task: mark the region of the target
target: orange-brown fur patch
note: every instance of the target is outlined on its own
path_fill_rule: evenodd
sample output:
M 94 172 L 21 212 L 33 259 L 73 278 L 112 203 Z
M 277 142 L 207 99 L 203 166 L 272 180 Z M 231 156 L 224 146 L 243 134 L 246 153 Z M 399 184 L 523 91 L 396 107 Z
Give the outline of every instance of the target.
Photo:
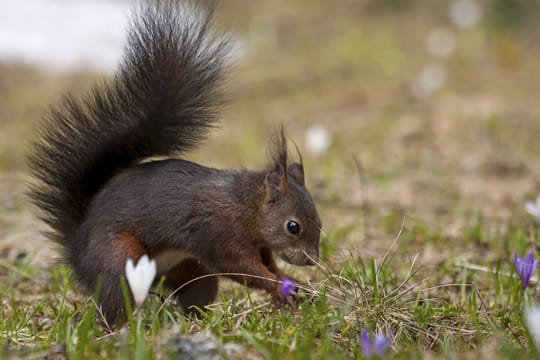
M 115 250 L 119 252 L 122 257 L 134 259 L 135 263 L 141 256 L 145 254 L 145 249 L 142 243 L 138 237 L 132 233 L 128 231 L 123 231 L 117 234 L 115 244 Z

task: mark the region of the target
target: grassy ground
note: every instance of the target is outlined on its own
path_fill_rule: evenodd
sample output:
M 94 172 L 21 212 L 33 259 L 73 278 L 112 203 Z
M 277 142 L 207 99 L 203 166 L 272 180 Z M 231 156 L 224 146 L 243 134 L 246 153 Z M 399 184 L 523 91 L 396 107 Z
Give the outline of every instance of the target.
M 361 358 L 361 330 L 394 332 L 389 358 L 530 358 L 536 355 L 521 320 L 524 303 L 540 302 L 540 290 L 535 277 L 525 292 L 513 266 L 513 253 L 540 252 L 538 226 L 523 210 L 524 201 L 535 197 L 539 189 L 540 119 L 537 22 L 527 1 L 484 1 L 484 22 L 468 30 L 456 30 L 456 54 L 441 60 L 430 54 L 424 45 L 430 31 L 437 26 L 453 27 L 446 15 L 448 2 L 412 1 L 341 1 L 254 2 L 237 0 L 222 4 L 219 13 L 222 24 L 238 33 L 240 57 L 229 87 L 231 102 L 222 125 L 191 159 L 218 167 L 261 167 L 266 161 L 267 131 L 282 122 L 302 149 L 306 126 L 317 123 L 326 127 L 333 137 L 332 147 L 322 156 L 312 156 L 304 150 L 308 184 L 316 199 L 324 226 L 321 265 L 307 270 L 285 265 L 286 270 L 302 280 L 303 298 L 296 310 L 274 310 L 266 296 L 223 281 L 220 299 L 202 319 L 185 319 L 164 296 L 152 295 L 127 328 L 110 330 L 96 324 L 96 308 L 71 279 L 69 269 L 57 263 L 57 252 L 38 232 L 41 228 L 23 195 L 27 178 L 23 157 L 41 114 L 65 92 L 81 93 L 99 76 L 94 74 L 53 75 L 11 64 L 0 65 L 0 357 L 92 358 L 96 356 L 162 358 L 179 354 L 191 343 L 237 358 Z M 423 67 L 432 63 L 443 64 L 448 76 L 445 86 L 425 98 L 415 98 L 409 89 Z

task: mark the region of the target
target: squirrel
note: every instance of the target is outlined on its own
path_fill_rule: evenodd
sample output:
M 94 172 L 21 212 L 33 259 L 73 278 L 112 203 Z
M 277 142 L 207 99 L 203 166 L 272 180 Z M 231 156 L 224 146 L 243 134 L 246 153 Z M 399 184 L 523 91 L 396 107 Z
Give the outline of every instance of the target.
M 158 275 L 165 277 L 164 284 L 175 289 L 191 280 L 205 275 L 222 273 L 250 288 L 265 289 L 278 307 L 290 301 L 280 291 L 281 281 L 288 277 L 275 265 L 274 253 L 290 264 L 301 266 L 312 265 L 318 260 L 321 222 L 313 200 L 305 185 L 302 160 L 288 164 L 287 143 L 283 128 L 272 136 L 271 163 L 263 171 L 214 169 L 181 159 L 183 154 L 197 146 L 218 120 L 220 107 L 223 103 L 221 93 L 230 47 L 229 38 L 213 33 L 213 9 L 199 9 L 190 3 L 174 0 L 147 0 L 137 6 L 131 18 L 127 41 L 118 70 L 111 81 L 96 85 L 81 100 L 68 95 L 45 116 L 28 162 L 34 182 L 29 191 L 30 199 L 40 209 L 40 217 L 49 227 L 48 237 L 60 245 L 65 260 L 72 268 L 76 278 L 90 293 L 100 286 L 98 302 L 107 321 L 114 322 L 126 315 L 120 283 L 128 258 L 136 261 L 145 254 L 157 261 Z M 185 313 L 215 301 L 218 289 L 217 276 L 206 276 L 183 287 L 176 296 Z

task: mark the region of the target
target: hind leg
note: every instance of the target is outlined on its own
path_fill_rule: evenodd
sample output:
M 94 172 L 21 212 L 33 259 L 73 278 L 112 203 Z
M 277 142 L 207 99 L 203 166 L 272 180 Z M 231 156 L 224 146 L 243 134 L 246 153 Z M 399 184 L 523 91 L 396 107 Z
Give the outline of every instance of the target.
M 88 240 L 89 244 L 83 252 L 71 252 L 70 261 L 73 265 L 78 278 L 86 287 L 90 293 L 95 292 L 96 286 L 100 285 L 99 304 L 109 325 L 120 324 L 126 320 L 125 303 L 121 288 L 120 278 L 125 275 L 125 265 L 129 257 L 136 262 L 146 252 L 138 237 L 127 231 L 121 232 L 113 232 L 100 236 L 96 235 Z M 130 300 L 133 300 L 130 291 Z
M 165 284 L 174 290 L 181 288 L 176 294 L 178 300 L 186 314 L 198 314 L 197 308 L 204 310 L 204 307 L 214 301 L 217 295 L 218 289 L 218 281 L 217 276 L 211 276 L 200 279 L 194 280 L 199 277 L 212 274 L 208 268 L 195 259 L 186 259 L 166 272 L 165 277 Z

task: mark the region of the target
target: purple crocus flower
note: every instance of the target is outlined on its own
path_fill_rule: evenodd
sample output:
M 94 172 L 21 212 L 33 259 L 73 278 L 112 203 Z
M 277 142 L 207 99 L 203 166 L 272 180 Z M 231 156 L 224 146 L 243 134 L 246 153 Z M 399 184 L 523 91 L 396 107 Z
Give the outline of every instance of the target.
M 292 296 L 295 291 L 297 287 L 295 282 L 292 280 L 285 278 L 282 281 L 281 290 L 282 294 L 288 297 Z
M 363 352 L 365 357 L 369 359 L 372 355 L 372 347 L 370 335 L 368 331 L 367 330 L 363 330 L 362 335 L 362 346 Z
M 523 288 L 524 290 L 528 285 L 533 273 L 534 273 L 538 264 L 539 260 L 535 260 L 532 252 L 530 252 L 527 257 L 518 257 L 516 253 L 514 255 L 515 264 L 518 275 L 522 282 Z
M 380 357 L 386 352 L 392 340 L 392 333 L 387 336 L 381 333 L 377 333 L 374 338 L 372 343 L 371 337 L 368 331 L 364 330 L 362 333 L 362 349 L 365 357 L 369 359 L 373 356 Z

